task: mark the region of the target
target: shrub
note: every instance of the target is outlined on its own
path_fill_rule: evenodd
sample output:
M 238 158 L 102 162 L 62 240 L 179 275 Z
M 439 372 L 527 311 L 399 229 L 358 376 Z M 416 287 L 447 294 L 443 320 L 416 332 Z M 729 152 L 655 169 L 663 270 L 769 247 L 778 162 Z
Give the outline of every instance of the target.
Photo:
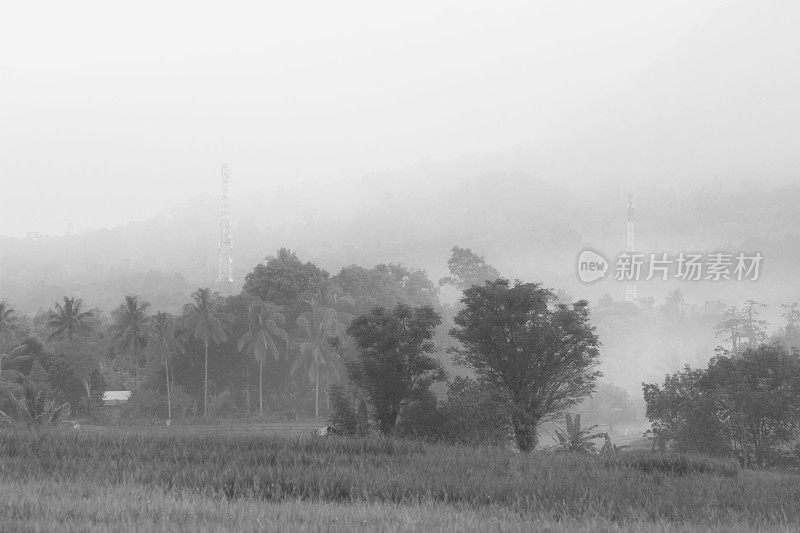
M 363 432 L 365 428 L 359 418 L 355 408 L 347 392 L 343 386 L 338 384 L 334 384 L 329 387 L 328 391 L 330 407 L 329 425 L 333 432 L 337 434 L 350 435 L 355 435 Z
M 29 428 L 37 428 L 54 426 L 68 413 L 68 405 L 64 403 L 57 403 L 55 398 L 47 396 L 44 386 L 35 384 L 26 379 L 22 384 L 22 390 L 20 395 L 12 395 L 16 405 L 13 414 L 4 411 L 4 419 L 8 421 L 14 418 L 24 421 Z
M 230 391 L 225 390 L 217 394 L 213 394 L 209 395 L 208 404 L 208 415 L 214 417 L 223 417 L 237 414 L 238 410 L 232 394 Z
M 404 409 L 398 428 L 402 435 L 450 444 L 487 445 L 505 445 L 509 443 L 511 435 L 509 411 L 499 392 L 487 382 L 463 377 L 458 377 L 449 383 L 447 400 L 437 407 L 436 397 L 432 393 Z

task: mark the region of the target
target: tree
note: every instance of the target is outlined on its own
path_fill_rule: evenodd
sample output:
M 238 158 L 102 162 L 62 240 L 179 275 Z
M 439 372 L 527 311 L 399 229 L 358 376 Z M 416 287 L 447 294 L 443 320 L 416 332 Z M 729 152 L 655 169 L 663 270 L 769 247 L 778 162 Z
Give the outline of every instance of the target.
M 588 302 L 580 300 L 570 305 L 562 304 L 551 306 L 556 294 L 538 284 L 515 282 L 513 286 L 504 278 L 466 289 L 461 302 L 465 307 L 455 316 L 456 327 L 450 333 L 462 346 L 451 349 L 459 361 L 469 366 L 504 393 L 509 404 L 516 443 L 521 451 L 531 451 L 537 443 L 536 427 L 540 422 L 554 419 L 566 409 L 594 391 L 596 380 L 602 374 L 594 369 L 598 363 L 598 338 L 589 320 Z
M 51 331 L 47 338 L 48 341 L 65 338 L 72 339 L 77 335 L 89 336 L 94 332 L 94 327 L 93 320 L 95 316 L 94 310 L 82 311 L 83 301 L 77 298 L 64 296 L 64 306 L 56 303 L 53 310 L 50 311 L 47 318 L 46 325 Z
M 243 287 L 243 292 L 257 296 L 264 301 L 272 302 L 276 305 L 281 306 L 289 315 L 290 319 L 294 319 L 305 305 L 301 298 L 304 294 L 318 290 L 327 282 L 328 273 L 310 262 L 302 263 L 295 253 L 286 248 L 281 248 L 275 257 L 268 257 L 265 264 L 259 264 L 250 272 L 246 275 Z
M 135 364 L 141 366 L 145 363 L 144 356 L 144 351 L 148 336 L 149 324 L 149 318 L 146 312 L 150 305 L 147 301 L 139 301 L 139 297 L 135 295 L 127 295 L 121 305 L 111 313 L 112 321 L 111 330 L 113 334 L 111 340 L 121 353 L 127 353 L 131 355 Z
M 743 464 L 767 465 L 776 452 L 796 439 L 800 430 L 800 358 L 778 345 L 762 345 L 754 349 L 748 348 L 737 354 L 729 354 L 721 348 L 709 363 L 707 369 L 685 369 L 666 378 L 663 385 L 643 384 L 648 416 L 661 449 L 671 441 L 677 450 L 717 454 L 736 453 Z
M 172 409 L 171 395 L 170 360 L 173 353 L 184 353 L 184 347 L 176 337 L 176 320 L 172 315 L 159 311 L 147 321 L 147 333 L 148 337 L 147 350 L 152 357 L 164 362 L 168 411 L 168 419 L 172 418 Z
M 383 307 L 390 308 L 400 303 L 412 306 L 427 305 L 438 306 L 438 289 L 428 278 L 425 272 L 420 270 L 410 270 L 400 264 L 380 264 L 370 269 L 355 265 L 344 267 L 337 275 L 331 278 L 331 282 L 341 289 L 352 298 L 354 311 L 359 314 L 366 313 L 376 307 Z
M 2 350 L 5 339 L 13 332 L 13 328 L 17 322 L 17 318 L 15 315 L 15 310 L 4 301 L 0 300 L 0 348 Z
M 15 370 L 22 364 L 31 360 L 31 358 L 28 354 L 29 348 L 27 344 L 23 343 L 9 351 L 8 353 L 0 353 L 0 378 L 2 378 L 2 369 L 11 369 Z
M 742 318 L 739 310 L 735 307 L 731 306 L 725 311 L 720 320 L 715 327 L 715 331 L 717 336 L 725 338 L 730 341 L 731 346 L 731 350 L 734 354 L 739 353 L 742 335 Z
M 337 312 L 335 308 L 322 305 L 316 295 L 309 295 L 307 302 L 311 309 L 300 315 L 296 321 L 299 335 L 295 340 L 299 355 L 293 364 L 291 371 L 292 375 L 301 368 L 306 368 L 308 372 L 308 377 L 315 387 L 315 416 L 319 417 L 319 384 L 323 373 L 338 376 L 340 364 L 338 356 L 332 348 L 330 341 L 344 334 L 345 326 L 344 322 L 348 315 Z
M 651 430 L 654 438 L 653 447 L 665 452 L 671 442 L 678 451 L 715 454 L 722 453 L 726 448 L 720 424 L 713 414 L 714 409 L 704 396 L 700 384 L 706 374 L 705 370 L 692 368 L 687 365 L 681 370 L 666 376 L 662 385 L 651 383 L 642 383 L 643 395 L 646 405 L 646 416 L 651 423 Z
M 372 403 L 381 431 L 389 436 L 393 433 L 401 410 L 421 398 L 433 383 L 443 381 L 446 377 L 441 364 L 428 354 L 436 350 L 431 340 L 435 329 L 441 322 L 441 317 L 429 305 L 414 308 L 401 304 L 389 311 L 384 308 L 375 308 L 368 314 L 356 317 L 347 329 L 347 333 L 353 338 L 358 349 L 354 360 L 348 364 L 349 377 L 360 387 L 366 391 Z
M 234 320 L 233 315 L 225 311 L 221 306 L 219 294 L 207 288 L 199 288 L 192 294 L 193 302 L 185 305 L 183 309 L 184 335 L 184 342 L 192 338 L 204 345 L 204 380 L 203 384 L 204 406 L 204 417 L 208 416 L 208 351 L 209 345 L 224 342 L 228 339 L 226 329 Z
M 785 321 L 783 341 L 787 348 L 796 348 L 800 347 L 800 306 L 795 302 L 781 304 L 782 311 L 781 316 Z
M 500 278 L 499 272 L 492 266 L 486 263 L 484 258 L 478 255 L 468 248 L 461 248 L 455 245 L 451 251 L 451 257 L 447 260 L 450 276 L 440 279 L 439 284 L 443 286 L 446 285 L 452 285 L 463 291 L 474 285 L 481 285 L 487 281 L 492 281 Z
M 101 375 L 98 362 L 102 351 L 97 339 L 86 337 L 75 337 L 54 342 L 51 346 L 54 356 L 51 366 L 47 369 L 50 385 L 57 391 L 74 407 L 81 404 L 85 404 L 87 417 L 91 415 L 100 404 L 105 387 L 105 382 Z
M 284 342 L 286 351 L 288 351 L 289 336 L 283 327 L 285 323 L 285 317 L 274 304 L 263 302 L 259 302 L 251 305 L 248 311 L 248 331 L 244 333 L 237 343 L 237 347 L 240 351 L 244 350 L 252 354 L 259 363 L 259 413 L 263 415 L 263 366 L 267 356 L 271 355 L 277 361 L 280 357 L 280 352 L 275 342 L 277 338 Z
M 747 338 L 747 347 L 754 348 L 766 341 L 766 328 L 769 323 L 765 320 L 759 319 L 759 308 L 766 308 L 766 305 L 751 299 L 746 301 L 741 314 L 741 324 L 743 336 Z
M 777 446 L 791 443 L 797 437 L 800 426 L 800 359 L 780 346 L 763 344 L 755 348 L 749 348 L 735 356 L 720 354 L 711 359 L 705 375 L 699 384 L 707 397 L 714 402 L 716 418 L 723 424 L 731 446 L 737 453 L 745 466 L 751 463 L 764 466 Z

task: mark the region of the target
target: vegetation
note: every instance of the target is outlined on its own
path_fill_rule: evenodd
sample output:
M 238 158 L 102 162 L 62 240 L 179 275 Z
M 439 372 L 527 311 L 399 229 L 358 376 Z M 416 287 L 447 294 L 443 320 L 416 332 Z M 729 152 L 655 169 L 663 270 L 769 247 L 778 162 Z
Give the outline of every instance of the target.
M 452 349 L 462 361 L 503 392 L 509 405 L 517 446 L 524 451 L 531 451 L 537 444 L 536 426 L 551 417 L 555 417 L 593 391 L 600 372 L 593 370 L 599 361 L 598 339 L 589 321 L 588 301 L 580 301 L 570 305 L 561 303 L 551 306 L 556 297 L 553 292 L 537 284 L 516 282 L 513 286 L 505 278 L 467 289 L 462 300 L 465 307 L 455 317 L 456 328 L 451 333 L 463 346 Z
M 55 308 L 49 313 L 46 325 L 51 330 L 47 340 L 61 339 L 65 337 L 72 340 L 76 335 L 90 336 L 94 331 L 93 320 L 95 312 L 92 310 L 82 311 L 83 303 L 81 299 L 64 296 L 64 306 L 56 303 Z
M 290 505 L 301 500 L 306 510 L 328 505 L 347 510 L 372 509 L 371 525 L 378 527 L 397 512 L 411 512 L 421 504 L 440 511 L 451 508 L 455 520 L 464 513 L 476 513 L 480 524 L 497 515 L 511 517 L 514 530 L 527 530 L 538 521 L 572 530 L 578 527 L 620 527 L 639 530 L 692 527 L 789 529 L 800 520 L 800 509 L 795 505 L 800 492 L 798 475 L 740 471 L 735 463 L 693 457 L 669 456 L 652 460 L 636 454 L 600 458 L 577 455 L 523 454 L 488 448 L 430 446 L 414 442 L 371 438 L 297 439 L 256 435 L 199 435 L 120 430 L 111 432 L 49 432 L 44 439 L 28 433 L 0 433 L 0 483 L 4 487 L 17 486 L 0 512 L 3 523 L 57 516 L 53 510 L 37 516 L 23 511 L 23 503 L 33 501 L 36 486 L 54 494 L 58 511 L 71 521 L 77 515 L 66 510 L 85 508 L 68 506 L 55 496 L 58 491 L 89 495 L 106 492 L 118 498 L 123 494 L 159 494 L 152 504 L 138 512 L 161 527 L 184 527 L 180 520 L 196 520 L 185 515 L 178 498 L 209 498 L 210 511 L 254 513 L 248 502 L 269 502 L 273 505 Z M 99 513 L 94 521 L 122 520 L 116 513 Z M 137 513 L 125 508 L 131 520 Z
M 390 311 L 379 307 L 366 315 L 362 315 L 354 320 L 347 329 L 347 333 L 354 339 L 357 349 L 355 356 L 348 361 L 349 378 L 367 394 L 373 406 L 377 423 L 381 433 L 393 435 L 401 410 L 419 399 L 428 392 L 431 385 L 445 379 L 445 374 L 440 363 L 429 355 L 435 348 L 431 341 L 433 331 L 441 322 L 441 317 L 429 306 L 413 308 L 400 304 Z
M 233 315 L 223 310 L 218 294 L 206 288 L 200 288 L 192 294 L 193 303 L 189 303 L 184 306 L 183 317 L 185 324 L 184 341 L 191 339 L 201 342 L 204 348 L 203 408 L 204 416 L 208 416 L 208 359 L 209 345 L 221 343 L 227 340 L 228 336 L 225 328 L 233 321 Z
M 781 461 L 792 455 L 791 446 L 797 439 L 800 428 L 800 357 L 777 344 L 745 349 L 741 354 L 728 354 L 723 351 L 713 358 L 706 369 L 693 369 L 689 367 L 666 377 L 663 385 L 643 384 L 644 396 L 656 443 L 662 450 L 672 445 L 676 450 L 697 451 L 719 455 L 735 454 L 745 466 L 753 464 L 761 466 Z

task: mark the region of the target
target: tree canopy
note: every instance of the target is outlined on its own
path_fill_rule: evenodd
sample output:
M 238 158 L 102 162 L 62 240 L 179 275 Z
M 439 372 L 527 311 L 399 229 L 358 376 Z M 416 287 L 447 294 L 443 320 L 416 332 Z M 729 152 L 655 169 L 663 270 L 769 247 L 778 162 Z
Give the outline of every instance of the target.
M 461 301 L 464 307 L 455 317 L 456 327 L 450 332 L 462 345 L 452 349 L 459 360 L 504 392 L 510 405 L 516 441 L 522 451 L 531 451 L 537 443 L 536 425 L 543 421 L 553 419 L 594 391 L 596 379 L 602 374 L 594 369 L 599 361 L 599 341 L 589 320 L 588 302 L 581 300 L 569 305 L 563 304 L 551 305 L 556 298 L 554 292 L 536 283 L 511 283 L 504 278 L 467 288 Z
M 445 380 L 445 375 L 440 363 L 429 355 L 435 348 L 432 340 L 434 330 L 441 322 L 441 318 L 430 305 L 414 308 L 401 304 L 390 311 L 382 307 L 374 309 L 368 314 L 356 317 L 347 329 L 347 333 L 353 338 L 357 347 L 356 356 L 348 362 L 349 374 L 358 386 L 366 391 L 372 402 L 380 429 L 386 434 L 392 434 L 402 409 L 421 398 L 433 383 Z

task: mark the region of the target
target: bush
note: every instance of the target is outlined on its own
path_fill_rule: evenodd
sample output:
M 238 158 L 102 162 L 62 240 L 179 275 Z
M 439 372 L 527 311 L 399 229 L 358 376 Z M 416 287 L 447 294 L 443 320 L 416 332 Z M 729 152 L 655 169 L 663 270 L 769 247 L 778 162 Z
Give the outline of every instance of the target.
M 364 433 L 365 429 L 365 424 L 359 418 L 350 396 L 342 385 L 334 384 L 329 387 L 328 391 L 330 407 L 329 425 L 334 434 L 353 435 Z
M 232 394 L 230 391 L 225 390 L 217 394 L 210 394 L 208 400 L 208 416 L 220 418 L 238 414 L 238 410 Z
M 486 382 L 463 377 L 458 377 L 449 383 L 447 401 L 438 407 L 436 397 L 431 393 L 403 409 L 398 429 L 401 435 L 450 444 L 485 445 L 506 445 L 510 440 L 510 420 L 508 410 L 505 403 L 496 389 Z
M 137 418 L 165 418 L 167 413 L 167 397 L 159 392 L 148 389 L 140 388 L 132 391 L 130 398 L 124 409 L 125 414 Z

